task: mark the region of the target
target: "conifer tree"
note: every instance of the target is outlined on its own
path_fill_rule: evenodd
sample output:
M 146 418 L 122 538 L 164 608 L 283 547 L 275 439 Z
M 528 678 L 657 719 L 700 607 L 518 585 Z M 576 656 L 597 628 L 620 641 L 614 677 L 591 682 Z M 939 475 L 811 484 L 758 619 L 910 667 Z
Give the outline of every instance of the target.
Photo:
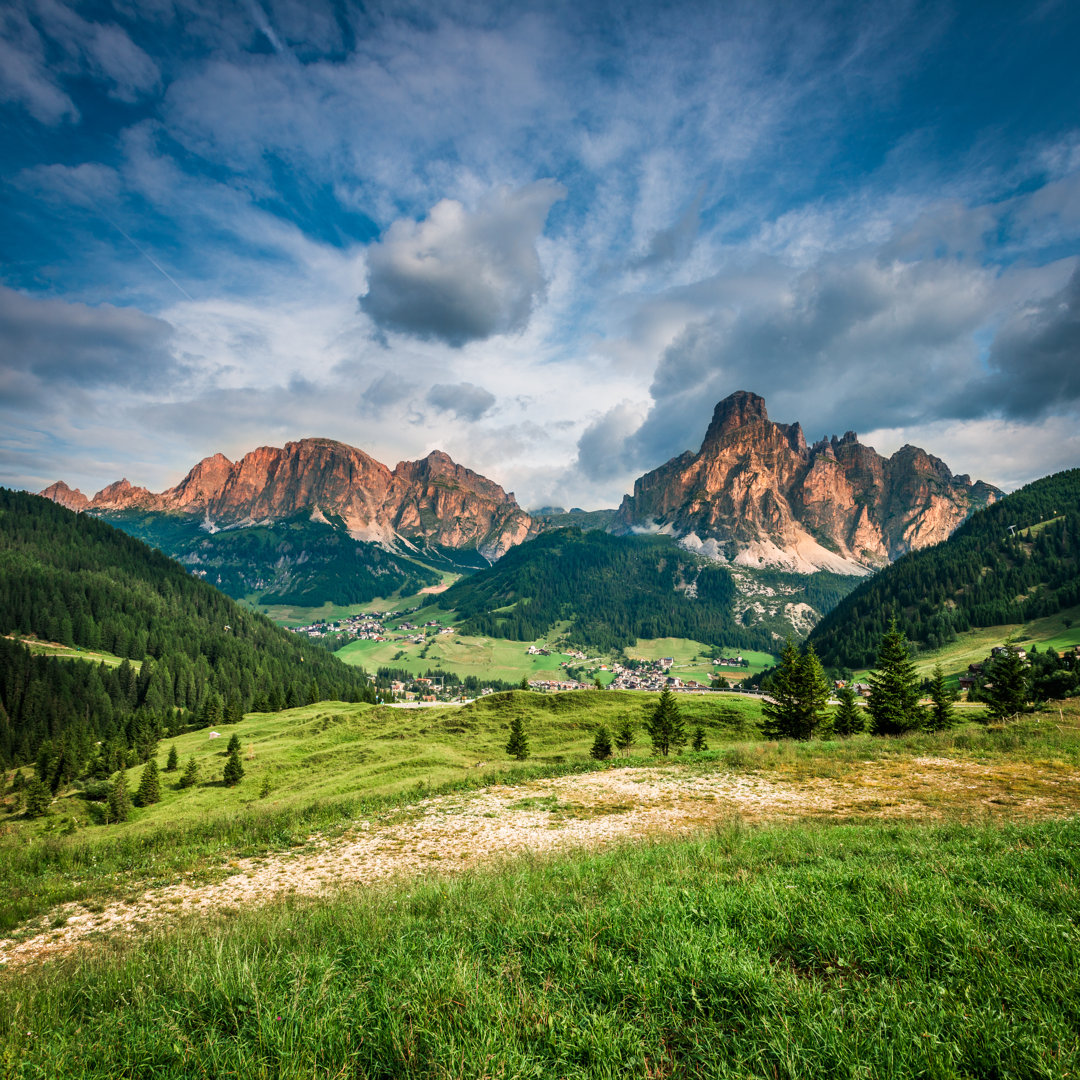
M 243 777 L 244 773 L 243 766 L 239 754 L 239 746 L 230 752 L 225 765 L 223 775 L 223 781 L 228 786 L 236 786 Z
M 809 740 L 826 717 L 829 693 L 829 687 L 819 660 L 812 646 L 807 646 L 801 655 L 789 638 L 781 654 L 780 662 L 765 687 L 770 699 L 763 702 L 762 711 L 765 717 L 763 731 L 767 738 L 786 738 Z
M 622 717 L 616 730 L 615 741 L 616 747 L 625 754 L 629 753 L 634 744 L 636 735 L 636 727 L 631 716 L 627 714 Z
M 192 755 L 188 760 L 186 764 L 179 783 L 180 788 L 187 788 L 195 785 L 198 779 L 198 766 L 195 757 Z
M 109 820 L 115 822 L 123 822 L 129 819 L 132 804 L 125 771 L 120 769 L 110 786 L 107 798 L 107 803 Z
M 49 786 L 36 777 L 32 777 L 26 784 L 23 797 L 25 813 L 29 817 L 33 818 L 42 817 L 48 812 L 53 796 Z
M 527 737 L 525 733 L 523 723 L 520 717 L 516 716 L 510 720 L 510 736 L 506 748 L 508 755 L 520 761 L 526 760 L 530 753 Z
M 952 727 L 955 722 L 955 712 L 953 708 L 955 696 L 946 685 L 942 666 L 939 661 L 934 668 L 930 684 L 929 694 L 932 704 L 927 713 L 926 724 L 927 729 L 931 731 L 941 731 Z
M 518 689 L 525 691 L 530 689 L 528 680 L 527 675 L 523 675 L 520 681 Z
M 605 760 L 611 757 L 612 753 L 612 742 L 610 734 L 605 725 L 600 725 L 597 730 L 592 747 L 590 751 L 590 756 L 597 760 Z
M 658 703 L 645 725 L 655 751 L 666 756 L 674 749 L 678 750 L 686 743 L 685 726 L 677 703 L 671 691 L 665 688 L 661 693 Z
M 848 736 L 863 731 L 865 727 L 865 716 L 863 710 L 857 706 L 857 695 L 849 683 L 837 690 L 836 694 L 839 703 L 833 715 L 833 733 L 843 736 Z
M 238 734 L 234 732 L 230 738 L 226 748 L 226 753 L 229 754 L 239 753 L 241 745 Z
M 143 807 L 151 805 L 160 801 L 160 784 L 158 768 L 155 757 L 151 757 L 144 766 L 135 798 L 136 805 Z
M 696 752 L 703 752 L 709 749 L 705 736 L 704 728 L 700 725 L 695 728 L 692 744 L 692 749 Z
M 905 637 L 894 616 L 880 644 L 877 660 L 877 669 L 869 674 L 868 679 L 871 689 L 867 707 L 873 721 L 874 734 L 900 734 L 923 726 L 924 715 L 919 703 L 919 688 L 914 666 L 910 658 Z
M 170 748 L 166 766 L 166 771 L 172 772 L 178 768 L 178 754 L 174 743 Z
M 1021 658 L 1016 648 L 1007 644 L 1004 649 L 992 662 L 988 673 L 990 684 L 985 692 L 991 718 L 1001 722 L 1016 716 L 1024 710 L 1028 697 L 1028 682 L 1026 661 Z

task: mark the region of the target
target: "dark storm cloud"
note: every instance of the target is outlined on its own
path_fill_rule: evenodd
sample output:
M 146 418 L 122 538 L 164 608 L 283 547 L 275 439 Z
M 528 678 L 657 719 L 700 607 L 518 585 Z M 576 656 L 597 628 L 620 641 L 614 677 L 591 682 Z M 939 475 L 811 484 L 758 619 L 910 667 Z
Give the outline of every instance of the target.
M 623 474 L 632 455 L 627 453 L 627 446 L 640 424 L 641 418 L 640 413 L 623 402 L 589 424 L 579 439 L 576 467 L 586 476 L 595 481 L 605 481 L 613 479 Z
M 485 389 L 470 383 L 437 384 L 432 387 L 427 396 L 427 402 L 441 411 L 451 412 L 459 419 L 475 421 L 481 418 L 495 403 L 496 397 Z
M 971 398 L 991 408 L 998 408 L 1009 417 L 1033 418 L 1055 412 L 1080 400 L 1080 269 L 1079 265 L 1064 288 L 1057 294 L 1030 306 L 1005 324 L 994 339 L 988 359 L 992 375 L 984 382 L 984 393 L 975 392 Z
M 369 291 L 360 301 L 360 306 L 382 330 L 399 331 L 420 338 L 441 340 L 454 347 L 525 328 L 537 299 L 544 294 L 545 282 L 536 246 L 551 205 L 566 194 L 557 183 L 539 182 L 514 191 L 499 189 L 472 213 L 452 199 L 438 202 L 424 221 L 398 220 L 368 252 Z
M 44 384 L 75 384 L 89 389 L 99 386 L 123 385 L 136 390 L 160 387 L 177 374 L 179 366 L 169 347 L 174 328 L 167 322 L 133 309 L 102 305 L 97 307 L 51 299 L 39 299 L 0 285 L 0 372 L 35 377 Z

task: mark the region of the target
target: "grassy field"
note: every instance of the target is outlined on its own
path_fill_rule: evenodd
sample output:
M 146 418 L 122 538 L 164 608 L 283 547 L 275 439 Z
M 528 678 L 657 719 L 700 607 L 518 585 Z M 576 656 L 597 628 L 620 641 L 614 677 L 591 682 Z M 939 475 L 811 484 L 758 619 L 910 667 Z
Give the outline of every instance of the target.
M 1075 821 L 994 827 L 884 825 L 747 829 L 736 820 L 697 840 L 625 847 L 602 854 L 529 861 L 459 879 L 345 893 L 326 901 L 285 901 L 231 915 L 207 934 L 204 921 L 184 921 L 117 951 L 5 976 L 0 1026 L 0 1057 L 7 1075 L 65 1077 L 786 1077 L 1070 1077 L 1080 1069 L 1080 824 Z
M 681 678 L 689 678 L 708 683 L 714 673 L 728 675 L 733 682 L 773 665 L 776 659 L 771 654 L 733 648 L 721 650 L 724 655 L 741 655 L 750 662 L 748 668 L 714 668 L 708 654 L 710 647 L 700 642 L 679 638 L 662 638 L 658 639 L 640 639 L 634 647 L 625 649 L 627 656 L 632 659 L 657 660 L 663 657 L 670 657 L 675 661 L 670 673 Z
M 76 646 L 66 646 L 56 642 L 40 641 L 34 638 L 6 635 L 12 640 L 17 640 L 32 653 L 67 659 L 76 659 L 94 663 L 103 663 L 111 667 L 119 667 L 123 662 L 123 658 L 107 652 L 87 649 Z M 130 661 L 137 666 L 141 661 Z

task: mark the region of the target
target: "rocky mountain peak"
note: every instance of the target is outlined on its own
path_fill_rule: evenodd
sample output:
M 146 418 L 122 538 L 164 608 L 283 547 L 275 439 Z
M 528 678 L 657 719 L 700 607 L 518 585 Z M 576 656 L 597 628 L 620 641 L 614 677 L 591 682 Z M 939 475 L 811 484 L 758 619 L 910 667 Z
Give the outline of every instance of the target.
M 654 528 L 676 535 L 689 549 L 752 566 L 773 565 L 805 573 L 819 568 L 860 575 L 912 549 L 943 541 L 973 510 L 995 500 L 1001 493 L 989 485 L 952 475 L 945 463 L 917 447 L 905 446 L 887 460 L 859 442 L 854 431 L 821 439 L 808 449 L 801 425 L 770 422 L 762 397 L 740 390 L 718 403 L 699 453 L 685 453 L 640 478 L 620 508 L 612 528 L 619 533 Z

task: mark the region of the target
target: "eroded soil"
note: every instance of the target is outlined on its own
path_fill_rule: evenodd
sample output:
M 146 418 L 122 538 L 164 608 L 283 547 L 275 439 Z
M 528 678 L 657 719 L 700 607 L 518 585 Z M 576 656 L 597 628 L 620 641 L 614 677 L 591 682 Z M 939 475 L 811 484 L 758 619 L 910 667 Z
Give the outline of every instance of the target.
M 907 758 L 845 766 L 837 775 L 801 777 L 700 771 L 681 767 L 619 769 L 426 799 L 379 821 L 357 821 L 344 835 L 329 839 L 315 835 L 304 849 L 229 862 L 227 877 L 210 884 L 178 883 L 139 892 L 132 898 L 103 905 L 68 904 L 0 943 L 0 964 L 22 965 L 66 953 L 103 936 L 135 934 L 182 915 L 207 915 L 257 905 L 286 894 L 313 895 L 405 877 L 457 872 L 501 858 L 699 831 L 737 816 L 746 821 L 890 818 L 935 820 L 944 817 L 1046 818 L 1080 813 L 1080 775 L 1056 764 L 980 763 L 943 758 Z

